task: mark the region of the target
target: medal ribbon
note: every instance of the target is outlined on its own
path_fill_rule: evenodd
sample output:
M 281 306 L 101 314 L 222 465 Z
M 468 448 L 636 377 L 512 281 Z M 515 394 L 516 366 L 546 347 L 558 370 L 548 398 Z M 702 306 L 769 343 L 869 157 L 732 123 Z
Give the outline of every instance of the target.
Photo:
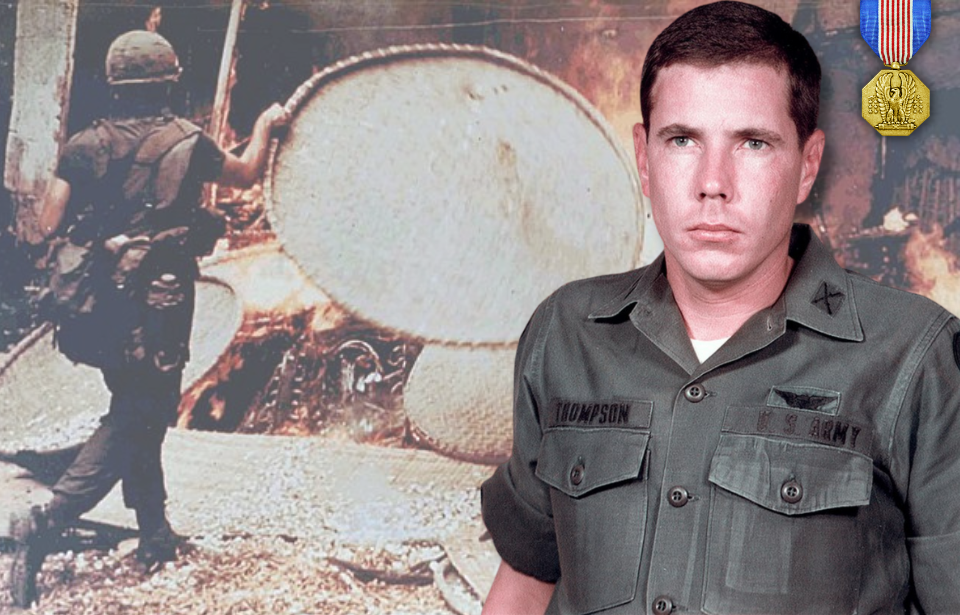
M 930 31 L 931 17 L 931 0 L 860 0 L 860 18 L 861 34 L 865 40 L 886 65 L 896 62 L 906 64 L 927 39 Z

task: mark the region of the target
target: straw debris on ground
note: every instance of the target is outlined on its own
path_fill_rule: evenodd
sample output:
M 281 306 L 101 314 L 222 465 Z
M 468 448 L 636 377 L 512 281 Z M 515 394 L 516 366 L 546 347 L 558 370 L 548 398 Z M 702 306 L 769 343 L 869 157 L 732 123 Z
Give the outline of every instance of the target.
M 451 614 L 438 590 L 422 572 L 430 568 L 421 563 L 443 558 L 441 549 L 421 548 L 413 568 L 405 568 L 411 561 L 386 550 L 375 552 L 368 548 L 350 549 L 325 540 L 262 536 L 200 537 L 182 558 L 149 575 L 133 556 L 136 539 L 127 540 L 114 549 L 58 553 L 49 556 L 40 575 L 41 602 L 27 612 L 42 615 L 141 615 L 160 614 L 213 615 L 298 614 Z M 0 615 L 24 612 L 11 607 L 5 591 L 0 601 Z M 11 556 L 2 555 L 0 561 L 6 573 Z

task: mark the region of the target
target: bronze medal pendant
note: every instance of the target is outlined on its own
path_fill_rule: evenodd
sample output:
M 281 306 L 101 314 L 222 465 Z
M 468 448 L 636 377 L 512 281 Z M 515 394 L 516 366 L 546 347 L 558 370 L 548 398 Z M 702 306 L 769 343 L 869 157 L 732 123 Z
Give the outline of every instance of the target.
M 900 68 L 895 62 L 892 69 L 880 71 L 862 90 L 862 115 L 882 136 L 907 136 L 930 116 L 930 90 L 912 71 Z

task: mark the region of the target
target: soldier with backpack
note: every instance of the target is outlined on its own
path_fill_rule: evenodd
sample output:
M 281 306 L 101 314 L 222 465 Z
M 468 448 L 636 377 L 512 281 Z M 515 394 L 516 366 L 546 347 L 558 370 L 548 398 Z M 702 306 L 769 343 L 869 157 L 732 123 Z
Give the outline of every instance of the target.
M 49 549 L 50 539 L 100 502 L 118 482 L 122 482 L 124 503 L 135 511 L 139 532 L 137 555 L 148 571 L 175 558 L 184 539 L 172 530 L 167 520 L 161 446 L 179 405 L 182 369 L 187 361 L 197 267 L 196 258 L 210 251 L 224 229 L 220 217 L 200 205 L 204 181 L 243 187 L 251 185 L 263 174 L 272 130 L 289 122 L 289 115 L 278 103 L 265 110 L 255 123 L 248 146 L 240 157 L 223 151 L 199 127 L 169 112 L 170 89 L 182 73 L 177 56 L 169 41 L 154 32 L 131 31 L 115 39 L 106 56 L 106 76 L 112 92 L 111 114 L 73 136 L 62 150 L 56 175 L 46 191 L 39 216 L 39 235 L 51 242 L 50 288 L 47 299 L 59 350 L 72 360 L 99 368 L 111 395 L 110 407 L 74 462 L 54 486 L 51 501 L 11 518 L 11 533 L 16 543 L 10 578 L 10 592 L 16 605 L 26 607 L 37 600 L 36 576 Z

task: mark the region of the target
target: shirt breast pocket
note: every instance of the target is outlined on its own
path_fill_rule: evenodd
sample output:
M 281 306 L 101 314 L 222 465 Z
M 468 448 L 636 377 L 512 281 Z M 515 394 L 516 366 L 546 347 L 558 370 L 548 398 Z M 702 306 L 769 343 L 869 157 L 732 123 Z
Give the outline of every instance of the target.
M 649 437 L 648 432 L 609 428 L 557 428 L 544 432 L 539 452 L 536 475 L 551 487 L 551 501 L 556 529 L 561 570 L 557 597 L 563 612 L 589 613 L 632 601 L 636 591 L 647 506 L 647 485 L 642 474 Z
M 872 487 L 872 459 L 858 452 L 826 445 L 752 435 L 723 433 L 709 469 L 709 481 L 713 484 L 708 538 L 703 610 L 709 614 L 736 613 L 744 615 L 756 613 L 811 614 L 855 612 L 857 604 L 863 544 L 857 519 L 860 507 L 869 504 Z

